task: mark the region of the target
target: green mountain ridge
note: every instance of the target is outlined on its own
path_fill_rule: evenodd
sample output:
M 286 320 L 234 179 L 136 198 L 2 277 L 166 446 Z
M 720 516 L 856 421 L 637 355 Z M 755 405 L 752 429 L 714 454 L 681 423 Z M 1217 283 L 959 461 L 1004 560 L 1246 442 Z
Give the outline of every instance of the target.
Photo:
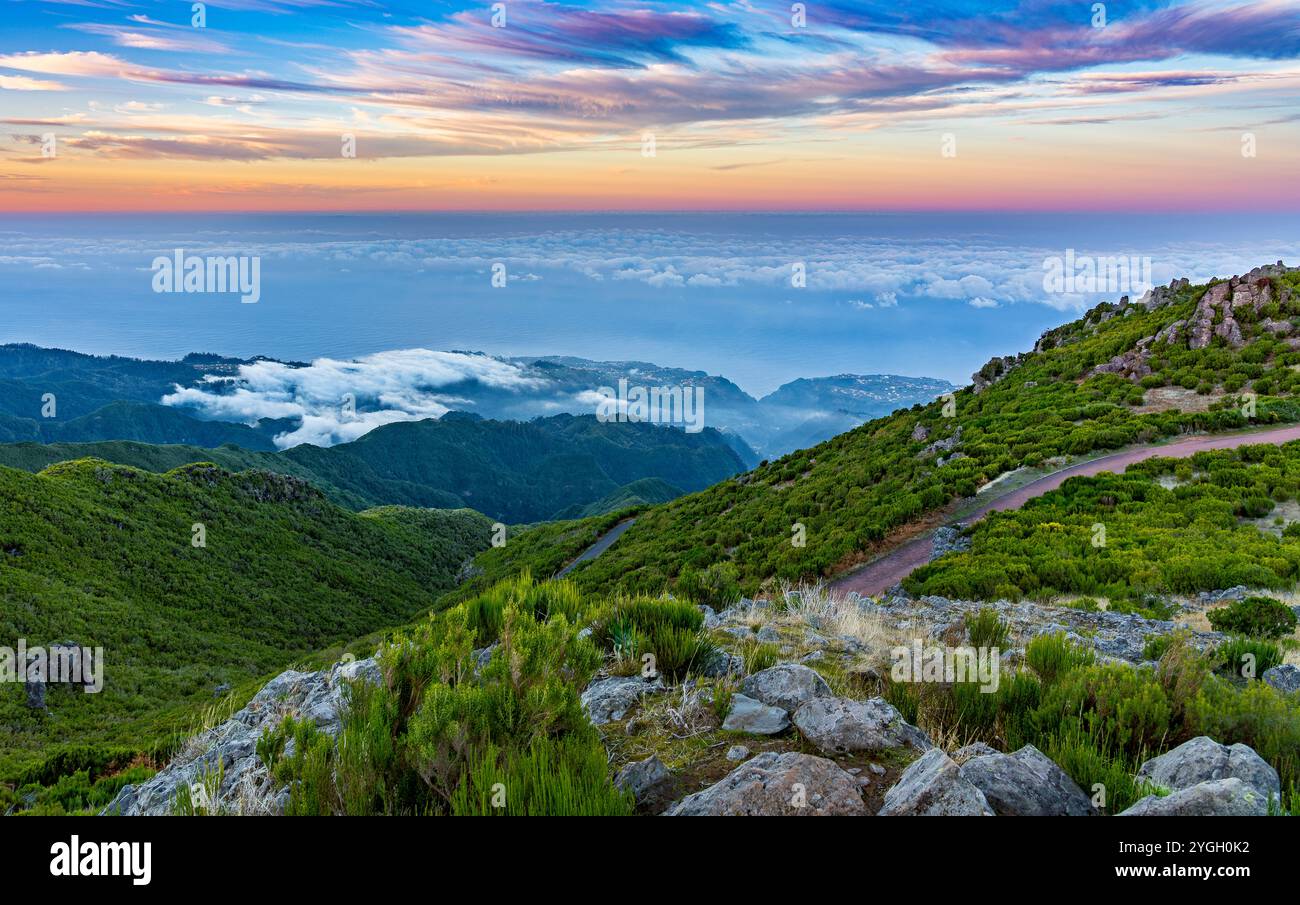
M 666 486 L 679 493 L 700 489 L 743 470 L 743 464 L 722 434 L 710 428 L 696 434 L 650 424 L 600 423 L 594 416 L 559 415 L 529 422 L 495 422 L 468 416 L 385 425 L 350 443 L 331 447 L 299 446 L 280 452 L 251 451 L 226 445 L 216 449 L 116 441 L 84 444 L 0 444 L 0 464 L 36 471 L 54 462 L 91 456 L 153 471 L 164 471 L 197 461 L 211 461 L 234 472 L 255 467 L 311 481 L 336 503 L 354 509 L 393 504 L 438 508 L 472 508 L 509 523 L 536 522 L 602 506 L 663 501 Z M 660 484 L 643 486 L 641 494 L 627 486 L 644 479 L 657 479 Z
M 267 472 L 230 473 L 210 464 L 193 464 L 161 475 L 92 459 L 57 464 L 37 474 L 0 467 L 0 638 L 44 646 L 63 640 L 104 649 L 104 691 L 94 695 L 53 687 L 45 715 L 26 708 L 22 684 L 0 685 L 0 776 L 9 775 L 57 743 L 95 742 L 147 747 L 171 731 L 192 727 L 196 707 L 213 700 L 214 689 L 264 677 L 317 650 L 411 619 L 456 585 L 457 572 L 472 555 L 490 545 L 491 519 L 472 511 L 435 511 L 390 507 L 355 513 L 336 506 L 305 481 Z M 203 525 L 205 546 L 194 546 L 195 525 Z

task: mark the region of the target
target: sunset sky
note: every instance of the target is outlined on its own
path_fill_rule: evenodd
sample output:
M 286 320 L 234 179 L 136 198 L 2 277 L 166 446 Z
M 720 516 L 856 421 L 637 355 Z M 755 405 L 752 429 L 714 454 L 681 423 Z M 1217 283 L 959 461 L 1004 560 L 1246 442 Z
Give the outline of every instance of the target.
M 506 0 L 504 27 L 493 27 L 492 3 L 372 2 L 365 0 L 224 0 L 206 5 L 206 28 L 193 27 L 191 3 L 126 0 L 7 0 L 0 9 L 0 210 L 663 210 L 1295 210 L 1300 194 L 1300 8 L 1297 2 L 1107 2 L 1103 28 L 1091 3 L 1041 0 L 941 0 L 929 3 L 808 1 L 805 27 L 793 26 L 790 2 L 564 3 Z M 342 155 L 345 134 L 355 135 L 356 158 Z M 1252 133 L 1256 156 L 1243 155 L 1243 133 Z M 43 135 L 55 135 L 55 156 L 43 155 Z M 652 134 L 656 154 L 644 157 L 643 142 Z

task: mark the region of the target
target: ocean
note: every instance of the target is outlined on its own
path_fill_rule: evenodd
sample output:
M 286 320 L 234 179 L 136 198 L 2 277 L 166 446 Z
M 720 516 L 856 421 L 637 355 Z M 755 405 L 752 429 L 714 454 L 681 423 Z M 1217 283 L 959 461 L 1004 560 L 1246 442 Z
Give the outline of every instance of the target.
M 882 373 L 938 377 L 962 384 L 990 356 L 1028 349 L 1039 334 L 1100 300 L 1116 299 L 1132 287 L 1071 285 L 1069 293 L 1044 288 L 1048 260 L 1122 257 L 1157 284 L 1178 276 L 1225 276 L 1280 259 L 1300 263 L 1300 216 L 1052 214 L 645 213 L 434 213 L 426 214 L 78 214 L 0 216 L 0 342 L 27 342 L 97 353 L 173 359 L 191 351 L 300 360 L 351 357 L 394 349 L 475 350 L 497 355 L 570 355 L 599 360 L 637 360 L 722 374 L 759 396 L 796 377 Z M 260 289 L 255 305 L 230 292 L 155 292 L 154 260 L 179 254 L 203 257 L 257 258 Z

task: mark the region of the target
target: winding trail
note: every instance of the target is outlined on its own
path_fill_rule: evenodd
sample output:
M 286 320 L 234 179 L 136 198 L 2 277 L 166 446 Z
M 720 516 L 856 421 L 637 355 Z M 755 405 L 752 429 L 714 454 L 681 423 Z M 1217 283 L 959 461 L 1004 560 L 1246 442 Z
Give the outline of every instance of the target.
M 974 523 L 991 512 L 1017 509 L 1029 500 L 1056 489 L 1070 477 L 1095 475 L 1104 471 L 1123 472 L 1129 465 L 1155 457 L 1186 458 L 1200 451 L 1236 448 L 1240 446 L 1263 443 L 1280 444 L 1300 439 L 1300 424 L 1262 431 L 1233 434 L 1197 435 L 1162 444 L 1134 448 L 1073 465 L 1047 475 L 990 500 L 964 515 L 960 520 L 964 524 Z M 829 586 L 842 592 L 854 591 L 865 596 L 878 595 L 899 582 L 930 559 L 933 529 L 909 540 L 862 566 L 831 581 Z
M 557 573 L 554 577 L 559 578 L 563 577 L 582 563 L 594 559 L 604 552 L 629 528 L 635 523 L 636 518 L 629 518 L 620 522 L 599 538 L 581 554 Z

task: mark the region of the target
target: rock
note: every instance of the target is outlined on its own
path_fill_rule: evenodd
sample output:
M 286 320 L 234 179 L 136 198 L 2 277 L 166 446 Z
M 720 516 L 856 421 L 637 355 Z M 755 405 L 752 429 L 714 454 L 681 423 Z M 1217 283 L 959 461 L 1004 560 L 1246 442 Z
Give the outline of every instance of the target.
M 24 689 L 26 696 L 25 703 L 28 708 L 39 711 L 47 711 L 46 694 L 47 689 L 46 682 L 40 678 L 32 678 L 24 680 Z
M 638 703 L 645 694 L 662 691 L 664 686 L 659 678 L 648 680 L 638 675 L 623 677 L 616 676 L 592 682 L 581 695 L 581 703 L 595 726 L 622 719 L 631 708 Z
M 808 663 L 821 661 L 825 659 L 826 655 L 824 651 L 820 650 L 816 650 L 807 654 L 800 658 L 800 663 Z
M 961 442 L 962 427 L 958 426 L 951 436 L 933 442 L 928 445 L 918 453 L 918 457 L 923 457 L 940 453 L 952 452 Z
M 664 814 L 671 816 L 862 816 L 867 814 L 856 780 L 830 760 L 796 752 L 763 752 L 734 769 L 714 786 L 684 798 L 670 807 Z
M 713 658 L 699 670 L 698 674 L 704 677 L 716 678 L 729 675 L 739 676 L 744 674 L 745 668 L 745 662 L 743 656 L 719 650 Z
M 1300 691 L 1300 668 L 1293 664 L 1284 664 L 1277 666 L 1271 667 L 1262 674 L 1262 680 L 1274 688 L 1284 693 L 1291 693 Z
M 1265 796 L 1276 797 L 1280 795 L 1280 783 L 1278 773 L 1252 749 L 1244 744 L 1222 745 L 1205 735 L 1190 740 L 1164 754 L 1145 762 L 1138 771 L 1137 778 L 1161 787 L 1177 791 L 1208 781 L 1235 778 L 1257 789 Z
M 960 767 L 961 776 L 979 789 L 998 816 L 1089 816 L 1095 813 L 1090 799 L 1061 768 L 1032 745 L 1027 745 L 1010 755 L 1000 753 L 982 754 L 966 760 Z
M 975 742 L 959 749 L 952 755 L 954 760 L 960 764 L 969 759 L 982 756 L 1000 754 L 997 750 L 982 742 Z
M 255 751 L 260 736 L 276 729 L 287 715 L 314 722 L 322 734 L 337 737 L 350 681 L 379 683 L 383 675 L 375 658 L 336 663 L 332 668 L 310 673 L 289 670 L 273 678 L 242 709 L 225 722 L 196 736 L 166 768 L 138 786 L 126 785 L 102 813 L 128 816 L 169 814 L 180 787 L 191 787 L 219 771 L 221 777 L 209 810 L 227 813 L 260 814 L 282 813 L 289 789 L 277 787 Z
M 621 768 L 614 780 L 614 784 L 618 789 L 631 792 L 637 802 L 643 801 L 658 787 L 670 779 L 670 772 L 655 754 L 644 760 L 628 763 Z
M 779 643 L 781 639 L 779 634 L 773 626 L 769 625 L 764 625 L 756 632 L 756 637 L 759 642 L 768 643 Z
M 782 663 L 748 676 L 741 685 L 741 691 L 746 695 L 770 706 L 779 707 L 789 712 L 796 710 L 804 703 L 816 697 L 831 696 L 831 689 L 822 677 L 809 667 L 800 664 Z
M 874 775 L 881 776 L 885 775 L 886 771 L 882 765 L 875 763 L 869 763 L 868 768 Z
M 930 429 L 925 425 L 918 422 L 915 426 L 911 435 L 911 440 L 915 442 L 924 442 L 930 436 Z
M 722 729 L 729 731 L 736 731 L 759 735 L 773 735 L 784 731 L 790 727 L 789 715 L 785 710 L 764 704 L 741 693 L 737 693 L 732 696 L 730 709 L 722 725 Z
M 721 622 L 716 612 L 711 607 L 702 604 L 698 607 L 704 616 L 703 628 L 708 629 L 718 628 Z
M 1173 792 L 1166 797 L 1146 796 L 1117 816 L 1266 816 L 1268 812 L 1268 798 L 1256 788 L 1234 777 L 1203 782 Z
M 820 697 L 806 702 L 794 714 L 794 723 L 804 737 L 824 752 L 840 754 L 858 751 L 880 751 L 908 746 L 923 752 L 931 747 L 931 742 L 924 732 L 907 723 L 893 706 L 879 697 L 858 701 L 846 698 Z
M 932 540 L 931 561 L 950 553 L 963 552 L 969 550 L 971 546 L 971 539 L 965 536 L 956 528 L 948 526 L 943 526 L 933 531 Z
M 729 747 L 725 755 L 726 759 L 730 761 L 739 761 L 744 760 L 749 757 L 750 751 L 745 745 L 734 745 Z
M 1026 358 L 1025 353 L 1013 356 L 996 356 L 991 359 L 978 371 L 972 375 L 972 382 L 973 392 L 977 395 L 1003 379 Z
M 893 787 L 886 793 L 883 806 L 877 816 L 990 816 L 994 814 L 983 794 L 978 788 L 961 776 L 959 767 L 942 749 L 932 748 L 907 768 Z
M 474 662 L 473 671 L 476 678 L 489 665 L 492 655 L 500 646 L 499 642 L 495 642 L 484 648 L 471 650 L 471 658 Z

